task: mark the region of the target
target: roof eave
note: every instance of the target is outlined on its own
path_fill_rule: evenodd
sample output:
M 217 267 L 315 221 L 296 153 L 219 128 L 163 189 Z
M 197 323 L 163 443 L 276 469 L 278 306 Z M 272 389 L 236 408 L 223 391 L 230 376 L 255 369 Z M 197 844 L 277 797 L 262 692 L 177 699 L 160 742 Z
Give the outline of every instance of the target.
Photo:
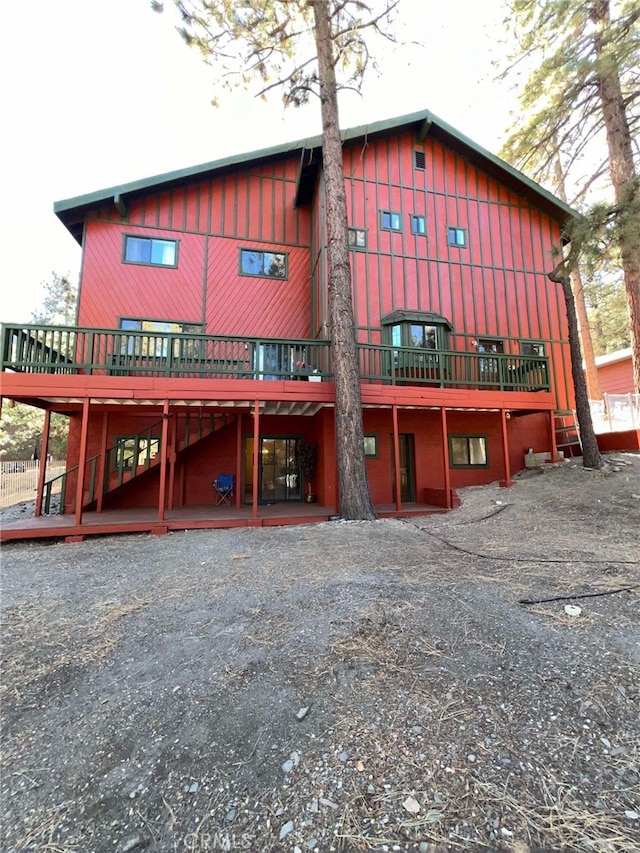
M 151 191 L 163 191 L 202 179 L 206 176 L 232 171 L 246 164 L 255 165 L 293 155 L 301 156 L 308 154 L 311 167 L 305 175 L 299 170 L 296 191 L 296 204 L 308 203 L 309 197 L 309 184 L 315 185 L 321 161 L 322 136 L 316 135 L 301 140 L 228 157 L 191 167 L 154 176 L 60 201 L 54 203 L 54 213 L 80 243 L 85 215 L 97 207 L 113 204 L 126 206 L 131 199 Z M 429 135 L 446 144 L 516 193 L 563 225 L 576 216 L 577 212 L 545 189 L 429 111 L 421 111 L 402 116 L 344 130 L 342 136 L 344 145 L 365 142 L 372 137 L 396 132 L 403 127 L 414 129 L 417 141 L 423 141 Z

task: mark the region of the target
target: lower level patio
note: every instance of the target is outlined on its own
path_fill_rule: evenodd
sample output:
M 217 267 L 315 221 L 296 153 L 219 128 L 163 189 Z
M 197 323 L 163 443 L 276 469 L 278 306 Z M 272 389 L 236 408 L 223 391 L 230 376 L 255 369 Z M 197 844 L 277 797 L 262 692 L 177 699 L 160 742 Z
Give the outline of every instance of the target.
M 4 523 L 0 532 L 0 541 L 5 542 L 35 539 L 60 539 L 68 541 L 79 541 L 89 536 L 134 533 L 166 534 L 170 532 L 198 529 L 216 529 L 236 527 L 289 526 L 324 522 L 337 517 L 335 508 L 305 503 L 282 503 L 260 506 L 258 516 L 253 516 L 252 505 L 232 506 L 187 506 L 166 510 L 163 519 L 158 519 L 158 508 L 132 508 L 98 512 L 83 511 L 81 524 L 77 524 L 74 514 L 34 516 Z M 379 518 L 401 518 L 446 512 L 443 507 L 420 503 L 406 503 L 399 511 L 394 504 L 379 505 L 375 507 Z

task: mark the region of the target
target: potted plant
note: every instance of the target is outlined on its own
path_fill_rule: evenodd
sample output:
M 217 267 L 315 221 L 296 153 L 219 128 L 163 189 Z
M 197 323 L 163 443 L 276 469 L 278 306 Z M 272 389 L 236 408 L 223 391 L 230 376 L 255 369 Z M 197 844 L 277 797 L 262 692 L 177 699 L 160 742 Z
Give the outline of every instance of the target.
M 296 447 L 296 451 L 298 460 L 306 486 L 305 501 L 311 503 L 316 502 L 317 498 L 316 494 L 312 492 L 313 482 L 313 478 L 317 462 L 317 443 L 307 442 L 300 440 Z
M 294 378 L 310 381 L 320 381 L 321 379 L 320 375 L 315 367 L 302 360 L 299 360 L 294 362 L 293 371 Z

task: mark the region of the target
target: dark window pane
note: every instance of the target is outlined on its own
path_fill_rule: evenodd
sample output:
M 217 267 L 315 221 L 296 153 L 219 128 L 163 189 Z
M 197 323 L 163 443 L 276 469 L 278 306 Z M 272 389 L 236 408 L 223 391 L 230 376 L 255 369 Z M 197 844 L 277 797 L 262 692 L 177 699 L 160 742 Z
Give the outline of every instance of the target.
M 151 241 L 145 238 L 127 237 L 125 247 L 125 260 L 132 262 L 143 263 L 150 263 L 151 259 Z
M 469 463 L 468 456 L 468 449 L 467 440 L 464 438 L 455 438 L 451 438 L 451 465 L 466 465 Z

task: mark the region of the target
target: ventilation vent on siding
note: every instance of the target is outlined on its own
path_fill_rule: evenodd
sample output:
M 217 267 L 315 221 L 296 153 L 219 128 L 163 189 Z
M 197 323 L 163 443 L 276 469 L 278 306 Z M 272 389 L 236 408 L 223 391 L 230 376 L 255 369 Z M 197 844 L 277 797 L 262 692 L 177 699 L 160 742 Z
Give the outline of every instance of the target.
M 416 169 L 422 170 L 426 170 L 426 161 L 425 152 L 417 150 L 414 153 L 414 164 Z

